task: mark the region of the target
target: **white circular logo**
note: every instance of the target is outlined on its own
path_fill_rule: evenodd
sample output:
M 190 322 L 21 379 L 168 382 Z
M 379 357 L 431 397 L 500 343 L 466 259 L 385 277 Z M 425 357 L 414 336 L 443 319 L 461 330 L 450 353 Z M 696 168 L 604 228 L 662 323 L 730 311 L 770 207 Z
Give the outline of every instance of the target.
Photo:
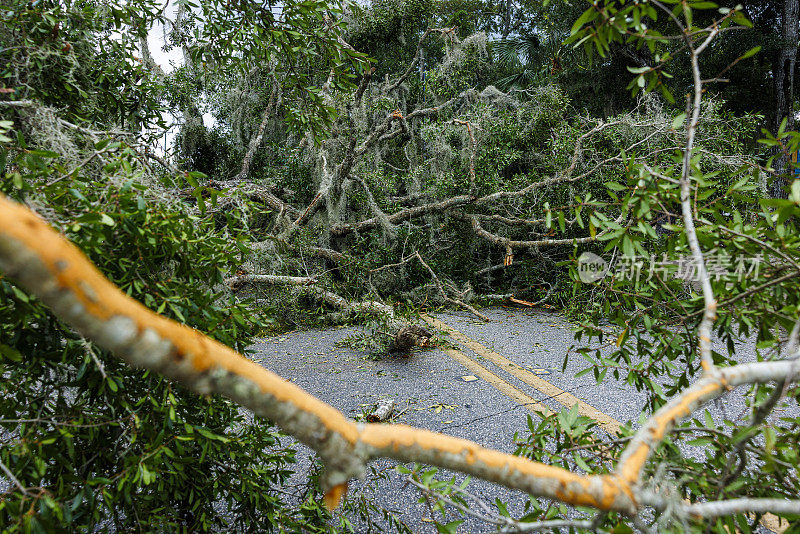
M 608 265 L 606 261 L 598 255 L 591 252 L 583 252 L 578 259 L 578 275 L 581 281 L 588 284 L 595 282 L 603 278 L 608 271 Z

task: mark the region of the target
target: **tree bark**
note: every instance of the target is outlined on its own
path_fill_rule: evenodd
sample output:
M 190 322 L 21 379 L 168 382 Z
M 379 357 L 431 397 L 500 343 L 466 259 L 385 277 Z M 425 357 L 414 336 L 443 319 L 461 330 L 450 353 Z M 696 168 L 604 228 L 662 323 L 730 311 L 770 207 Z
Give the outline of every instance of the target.
M 376 423 L 388 420 L 394 410 L 395 404 L 394 400 L 384 400 L 366 417 L 367 421 L 371 423 Z
M 782 17 L 781 40 L 781 47 L 774 65 L 775 103 L 775 112 L 773 128 L 773 133 L 777 131 L 784 117 L 787 121 L 787 130 L 791 130 L 794 126 L 793 107 L 793 96 L 794 76 L 798 46 L 798 24 L 800 8 L 800 0 L 784 0 Z M 774 167 L 777 175 L 771 187 L 771 196 L 777 198 L 785 198 L 788 176 L 792 171 L 789 165 L 788 158 L 785 154 L 778 154 L 774 161 Z
M 404 425 L 392 424 L 356 424 L 341 412 L 255 362 L 195 330 L 154 313 L 128 296 L 102 275 L 79 250 L 28 209 L 7 199 L 0 193 L 0 271 L 43 301 L 57 317 L 129 364 L 156 372 L 201 394 L 221 394 L 269 420 L 317 452 L 327 468 L 319 478 L 328 508 L 336 508 L 346 491 L 349 479 L 364 475 L 367 463 L 380 457 L 428 464 L 474 476 L 545 499 L 637 516 L 646 504 L 660 510 L 669 503 L 657 493 L 646 491 L 642 481 L 643 469 L 655 450 L 679 422 L 704 405 L 743 384 L 800 382 L 800 371 L 795 360 L 762 361 L 719 368 L 717 373 L 707 373 L 645 420 L 630 441 L 612 473 L 596 475 L 574 473 L 556 465 L 548 465 L 480 446 L 473 442 Z M 799 502 L 770 499 L 733 499 L 726 501 L 677 506 L 692 507 L 684 512 L 714 517 L 740 511 L 795 513 Z
M 505 11 L 503 19 L 503 25 L 502 38 L 506 39 L 511 32 L 511 20 L 512 16 L 513 0 L 506 0 L 504 7 L 505 7 Z

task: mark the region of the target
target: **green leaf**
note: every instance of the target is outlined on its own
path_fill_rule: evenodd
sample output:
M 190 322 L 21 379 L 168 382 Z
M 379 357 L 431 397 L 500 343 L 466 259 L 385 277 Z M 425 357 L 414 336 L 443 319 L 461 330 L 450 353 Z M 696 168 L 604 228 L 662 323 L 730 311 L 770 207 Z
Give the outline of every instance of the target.
M 597 17 L 597 12 L 594 7 L 590 7 L 590 8 L 583 12 L 581 16 L 576 20 L 571 29 L 571 34 L 575 34 L 583 25 L 593 20 Z
M 226 443 L 230 442 L 230 439 L 223 436 L 218 435 L 202 427 L 195 427 L 195 430 L 201 435 L 209 439 Z
M 440 534 L 457 534 L 457 529 L 465 520 L 455 520 L 445 524 L 436 523 L 437 532 Z
M 22 354 L 16 349 L 4 344 L 0 344 L 0 359 L 4 359 L 15 362 L 22 362 L 23 358 Z
M 605 184 L 606 188 L 617 192 L 627 190 L 627 187 L 615 182 L 606 182 Z
M 22 302 L 26 303 L 30 302 L 30 299 L 28 295 L 15 286 L 12 286 L 11 288 L 16 297 Z
M 103 150 L 111 141 L 111 139 L 104 139 L 95 144 L 95 149 L 99 151 L 99 150 Z
M 699 2 L 693 2 L 689 4 L 693 9 L 715 9 L 719 7 L 718 5 L 712 2 L 704 1 Z
M 47 150 L 30 150 L 29 153 L 37 156 L 50 159 L 57 158 L 61 155 L 53 151 Z
M 732 19 L 735 23 L 748 28 L 752 28 L 753 25 L 751 21 L 744 16 L 741 11 L 737 11 L 732 15 Z
M 577 451 L 573 451 L 572 457 L 578 467 L 586 472 L 592 472 L 592 468 L 587 464 Z
M 672 122 L 671 128 L 674 130 L 678 130 L 684 124 L 686 117 L 686 113 L 681 113 L 674 118 Z
M 762 48 L 762 47 L 763 46 L 760 45 L 753 47 L 740 57 L 741 60 L 746 59 L 753 56 L 759 52 Z
M 705 426 L 709 428 L 715 428 L 716 425 L 715 425 L 712 417 L 709 411 L 705 409 L 704 414 L 704 416 Z

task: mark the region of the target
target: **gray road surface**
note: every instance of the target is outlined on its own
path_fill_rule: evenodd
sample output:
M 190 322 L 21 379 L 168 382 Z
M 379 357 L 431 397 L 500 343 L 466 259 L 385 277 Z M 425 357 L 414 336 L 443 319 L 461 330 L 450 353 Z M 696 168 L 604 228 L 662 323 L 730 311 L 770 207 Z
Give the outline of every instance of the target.
M 257 351 L 254 358 L 268 368 L 293 382 L 352 417 L 356 417 L 382 398 L 395 398 L 401 414 L 395 421 L 472 440 L 484 446 L 507 452 L 514 452 L 514 432 L 526 435 L 528 411 L 484 380 L 466 382 L 461 377 L 474 374 L 440 350 L 419 352 L 411 358 L 393 358 L 373 362 L 366 354 L 336 346 L 337 342 L 359 330 L 351 327 L 331 330 L 295 332 L 259 341 L 252 349 Z M 587 365 L 584 359 L 573 354 L 565 371 L 561 371 L 564 356 L 575 342 L 569 322 L 557 314 L 534 310 L 495 308 L 484 312 L 495 321 L 488 323 L 480 322 L 465 314 L 456 313 L 436 315 L 440 320 L 523 367 L 550 370 L 544 379 L 585 401 L 623 423 L 631 421 L 635 426 L 643 410 L 645 397 L 609 377 L 598 385 L 590 374 L 576 380 L 573 376 Z M 417 503 L 421 494 L 392 469 L 394 462 L 383 460 L 372 463 L 389 478 L 357 484 L 354 491 L 372 492 L 381 506 L 394 511 L 415 532 L 435 532 L 426 504 Z M 458 346 L 462 352 L 525 393 L 557 411 L 564 407 L 463 346 Z M 525 501 L 523 495 L 483 481 L 472 481 L 468 490 L 490 502 L 498 498 L 509 502 L 512 514 L 520 512 Z M 711 408 L 715 415 L 735 419 L 743 412 L 743 403 L 737 395 L 731 395 Z M 495 527 L 479 520 L 469 519 L 458 532 L 494 532 Z M 752 346 L 741 345 L 742 359 L 752 359 Z M 365 532 L 367 527 L 350 517 Z M 301 447 L 301 456 L 311 453 Z

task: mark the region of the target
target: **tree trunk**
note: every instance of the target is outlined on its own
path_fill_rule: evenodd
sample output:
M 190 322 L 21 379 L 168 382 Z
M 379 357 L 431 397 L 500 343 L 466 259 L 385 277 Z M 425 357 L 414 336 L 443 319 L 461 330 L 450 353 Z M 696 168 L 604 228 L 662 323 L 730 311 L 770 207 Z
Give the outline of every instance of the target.
M 776 133 L 782 121 L 787 118 L 787 130 L 792 129 L 794 124 L 793 109 L 793 95 L 794 75 L 798 45 L 798 18 L 800 10 L 800 0 L 784 0 L 782 17 L 781 46 L 774 69 L 775 97 L 775 113 L 773 129 Z M 786 191 L 787 179 L 792 170 L 789 166 L 787 157 L 783 154 L 779 154 L 774 161 L 774 167 L 778 175 L 772 184 L 771 195 L 776 198 L 786 198 Z
M 511 22 L 512 16 L 513 0 L 507 0 L 505 3 L 505 12 L 503 17 L 503 21 L 502 38 L 505 39 L 507 38 L 511 31 Z

